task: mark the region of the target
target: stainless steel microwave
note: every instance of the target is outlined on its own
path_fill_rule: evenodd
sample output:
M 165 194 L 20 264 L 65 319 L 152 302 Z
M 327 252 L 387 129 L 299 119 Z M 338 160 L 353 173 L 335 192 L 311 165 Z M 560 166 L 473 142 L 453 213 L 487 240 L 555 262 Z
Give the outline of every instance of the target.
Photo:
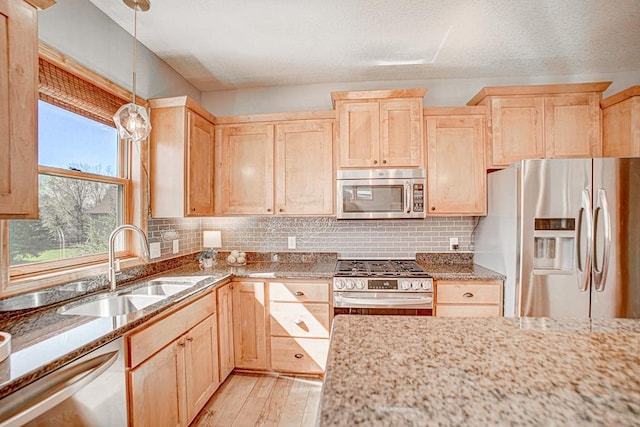
M 424 169 L 370 169 L 366 170 L 337 170 L 337 219 L 382 219 L 425 218 L 425 203 L 426 175 Z

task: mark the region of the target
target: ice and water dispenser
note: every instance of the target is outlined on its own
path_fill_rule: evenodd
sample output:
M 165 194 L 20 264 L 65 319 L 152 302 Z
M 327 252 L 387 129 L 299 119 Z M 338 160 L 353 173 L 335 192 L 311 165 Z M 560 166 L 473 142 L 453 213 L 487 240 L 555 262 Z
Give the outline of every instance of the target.
M 571 274 L 573 270 L 574 251 L 576 234 L 575 233 L 575 218 L 535 218 L 534 223 L 534 261 L 533 266 L 535 274 Z

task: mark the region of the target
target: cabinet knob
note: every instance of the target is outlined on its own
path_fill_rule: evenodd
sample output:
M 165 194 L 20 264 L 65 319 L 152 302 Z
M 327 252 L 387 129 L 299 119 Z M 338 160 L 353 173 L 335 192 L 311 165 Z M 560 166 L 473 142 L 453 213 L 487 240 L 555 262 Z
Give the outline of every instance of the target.
M 379 161 L 375 160 L 374 159 L 373 164 L 377 164 L 378 162 Z
M 191 208 L 191 211 L 195 212 L 196 210 L 196 208 Z
M 302 359 L 304 356 L 304 355 L 300 353 L 297 353 L 293 356 L 298 359 Z
M 185 347 L 186 343 L 183 341 L 182 341 L 177 344 L 181 347 Z
M 298 325 L 302 324 L 305 322 L 300 318 L 296 318 L 294 321 L 295 324 Z
M 304 296 L 304 292 L 300 291 L 295 291 L 294 294 L 296 296 Z
M 431 210 L 434 211 L 437 209 L 435 207 L 431 207 Z
M 267 208 L 267 212 L 271 212 L 271 208 Z
M 284 210 L 285 209 L 281 208 L 280 207 L 279 212 L 284 212 Z
M 193 342 L 194 338 L 193 340 L 193 337 L 188 337 L 187 340 L 189 342 Z
M 385 164 L 388 162 L 385 160 L 383 160 L 382 163 Z
M 465 292 L 463 295 L 463 297 L 467 298 L 471 298 L 475 295 L 473 293 L 469 292 Z

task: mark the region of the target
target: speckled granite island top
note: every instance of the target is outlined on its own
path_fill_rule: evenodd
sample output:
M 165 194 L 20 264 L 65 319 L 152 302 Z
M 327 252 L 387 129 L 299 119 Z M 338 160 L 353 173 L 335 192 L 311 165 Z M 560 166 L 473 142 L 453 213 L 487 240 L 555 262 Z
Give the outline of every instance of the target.
M 640 425 L 640 320 L 597 320 L 509 319 L 501 318 L 485 319 L 388 316 L 335 316 L 318 421 L 318 426 L 459 426 L 513 425 L 552 426 L 633 426 Z

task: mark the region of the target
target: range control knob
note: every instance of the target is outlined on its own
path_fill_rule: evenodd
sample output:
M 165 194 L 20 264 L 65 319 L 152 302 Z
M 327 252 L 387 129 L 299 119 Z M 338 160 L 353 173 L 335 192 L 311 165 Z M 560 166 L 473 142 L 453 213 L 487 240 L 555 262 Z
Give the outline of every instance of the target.
M 349 278 L 346 282 L 346 288 L 351 290 L 352 289 L 354 288 L 354 281 L 350 279 Z
M 431 290 L 432 288 L 432 281 L 428 280 L 424 280 L 421 285 L 423 290 Z
M 360 289 L 361 290 L 365 288 L 365 282 L 361 279 L 357 279 L 355 283 L 355 285 L 356 289 Z
M 334 287 L 337 289 L 343 289 L 345 285 L 343 280 L 341 279 L 336 279 L 334 282 Z
M 411 285 L 412 287 L 412 289 L 416 290 L 420 289 L 421 285 L 420 281 L 413 281 Z
M 404 279 L 401 283 L 401 288 L 404 290 L 409 290 L 411 286 L 411 283 L 409 281 L 405 280 Z

